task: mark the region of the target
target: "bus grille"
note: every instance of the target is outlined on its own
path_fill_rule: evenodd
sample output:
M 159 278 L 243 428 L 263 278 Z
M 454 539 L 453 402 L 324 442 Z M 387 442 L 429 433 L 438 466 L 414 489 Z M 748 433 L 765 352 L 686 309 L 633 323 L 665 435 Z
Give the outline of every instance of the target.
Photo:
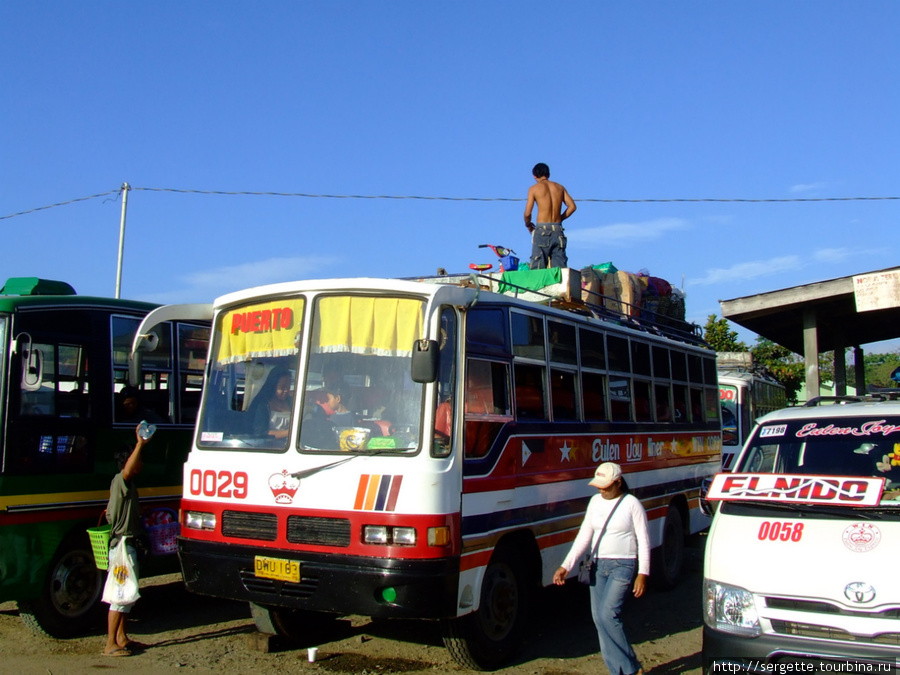
M 289 516 L 287 526 L 287 539 L 289 543 L 344 547 L 350 546 L 351 538 L 351 525 L 349 519 L 296 516 Z
M 225 510 L 222 515 L 222 535 L 230 537 L 270 541 L 276 540 L 278 527 L 277 515 L 265 513 L 254 513 Z
M 252 593 L 263 594 L 288 598 L 307 598 L 313 596 L 318 588 L 319 580 L 314 577 L 302 576 L 300 583 L 285 582 L 256 577 L 252 570 L 240 570 L 241 581 L 245 589 Z

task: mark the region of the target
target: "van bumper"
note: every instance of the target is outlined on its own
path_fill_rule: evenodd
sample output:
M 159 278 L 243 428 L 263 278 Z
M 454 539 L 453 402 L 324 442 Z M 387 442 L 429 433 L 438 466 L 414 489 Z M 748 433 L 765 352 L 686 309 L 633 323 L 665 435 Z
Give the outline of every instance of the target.
M 900 654 L 900 646 L 882 646 L 800 638 L 783 635 L 764 635 L 754 638 L 741 637 L 711 629 L 704 625 L 703 630 L 702 654 L 703 674 L 708 675 L 714 673 L 764 673 L 768 675 L 781 672 L 776 666 L 784 664 L 828 664 L 827 669 L 836 672 L 864 672 L 859 670 L 835 669 L 835 664 L 842 664 L 882 666 L 881 672 L 894 673 Z M 890 666 L 892 670 L 884 670 L 884 666 Z M 826 668 L 818 667 L 816 672 Z

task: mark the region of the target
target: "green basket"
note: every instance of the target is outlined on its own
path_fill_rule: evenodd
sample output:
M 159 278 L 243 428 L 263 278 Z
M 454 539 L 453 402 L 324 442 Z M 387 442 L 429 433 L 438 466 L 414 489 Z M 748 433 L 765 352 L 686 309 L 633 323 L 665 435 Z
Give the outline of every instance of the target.
M 87 529 L 91 544 L 96 566 L 98 570 L 108 570 L 108 560 L 109 544 L 111 525 L 107 524 Z

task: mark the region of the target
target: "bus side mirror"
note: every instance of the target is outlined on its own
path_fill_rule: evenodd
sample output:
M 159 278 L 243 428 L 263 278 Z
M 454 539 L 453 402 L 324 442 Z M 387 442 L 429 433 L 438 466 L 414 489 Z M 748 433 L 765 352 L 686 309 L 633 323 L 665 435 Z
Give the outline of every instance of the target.
M 41 351 L 33 348 L 29 341 L 29 346 L 22 353 L 22 368 L 21 389 L 25 391 L 36 391 L 40 389 L 43 375 L 43 356 Z
M 438 342 L 434 340 L 423 340 L 415 340 L 413 347 L 411 375 L 414 382 L 421 383 L 431 383 L 437 380 L 438 374 L 440 351 Z
M 134 350 L 129 355 L 129 373 L 128 378 L 130 386 L 140 387 L 142 380 L 142 354 L 156 349 L 159 343 L 159 336 L 155 333 L 151 333 L 144 335 L 139 335 Z

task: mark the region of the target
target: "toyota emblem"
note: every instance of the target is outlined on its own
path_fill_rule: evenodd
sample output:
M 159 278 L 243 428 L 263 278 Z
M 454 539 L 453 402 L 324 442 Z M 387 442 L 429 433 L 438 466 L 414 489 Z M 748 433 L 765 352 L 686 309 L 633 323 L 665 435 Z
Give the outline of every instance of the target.
M 846 585 L 844 592 L 845 597 L 851 602 L 858 604 L 862 604 L 870 602 L 875 598 L 876 593 L 873 586 L 865 582 L 853 582 Z

